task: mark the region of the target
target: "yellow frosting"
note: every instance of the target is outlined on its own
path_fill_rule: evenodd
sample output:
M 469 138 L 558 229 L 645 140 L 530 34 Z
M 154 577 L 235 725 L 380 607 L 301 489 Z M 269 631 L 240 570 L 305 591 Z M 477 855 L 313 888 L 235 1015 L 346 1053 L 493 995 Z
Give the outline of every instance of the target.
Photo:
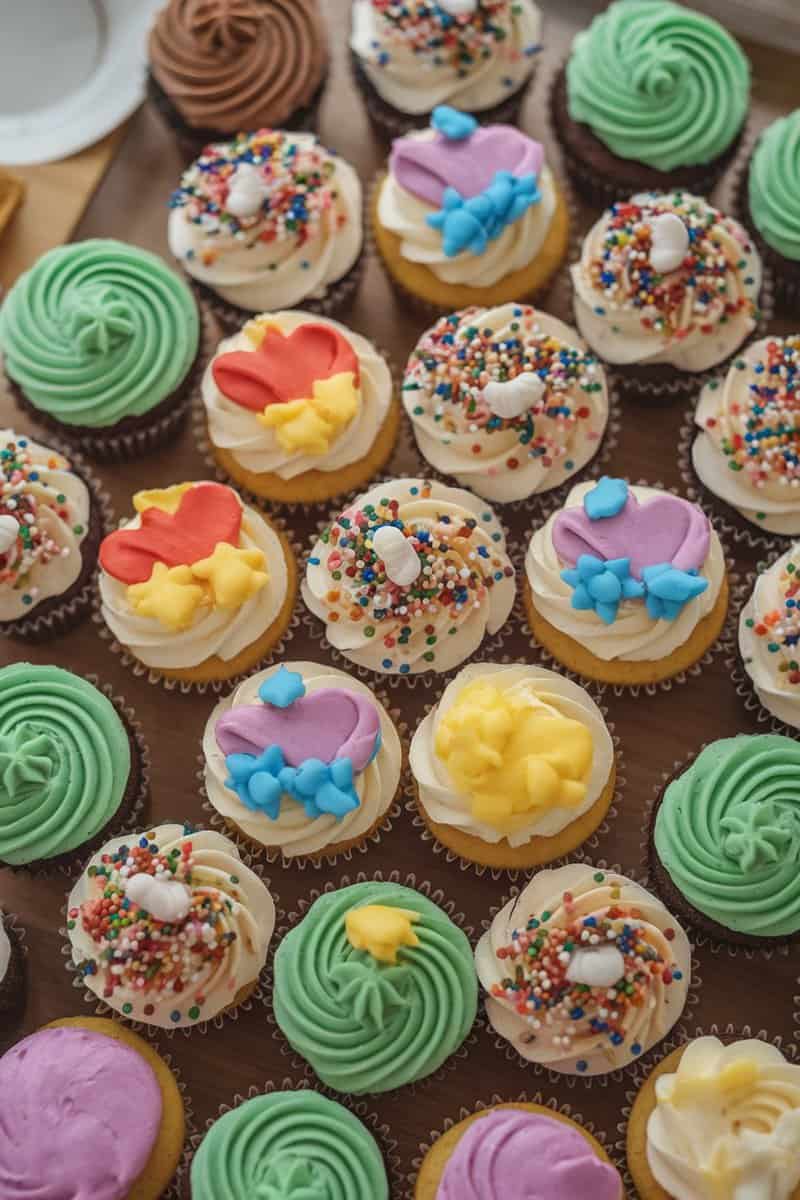
M 339 433 L 353 418 L 358 410 L 359 392 L 352 372 L 343 372 L 330 378 L 314 381 L 312 397 L 267 406 L 263 413 L 257 414 L 257 420 L 266 427 L 275 429 L 278 442 L 287 453 L 302 452 L 311 455 L 324 455 Z
M 578 808 L 584 801 L 593 755 L 591 731 L 579 722 L 565 717 L 532 694 L 507 693 L 486 681 L 479 680 L 467 685 L 438 724 L 434 747 L 458 790 L 470 796 L 473 816 L 481 822 L 508 833 L 530 821 L 531 814 L 542 814 L 554 808 Z
M 732 1098 L 736 1092 L 751 1093 L 759 1080 L 759 1067 L 755 1060 L 744 1058 L 734 1060 L 722 1068 L 711 1073 L 699 1073 L 695 1074 L 679 1073 L 674 1076 L 673 1085 L 668 1097 L 670 1103 L 676 1106 L 714 1101 L 718 1097 Z
M 375 904 L 351 909 L 345 916 L 345 927 L 348 940 L 355 949 L 366 951 L 380 962 L 396 964 L 398 950 L 403 946 L 415 947 L 420 943 L 412 928 L 412 923 L 419 920 L 419 915 L 416 911 Z
M 214 607 L 226 609 L 237 609 L 247 599 L 265 586 L 268 581 L 268 573 L 263 569 L 265 565 L 263 553 L 255 548 L 238 548 L 222 541 L 216 545 L 212 556 L 195 562 L 190 568 L 195 578 L 208 582 Z
M 195 486 L 193 483 L 183 483 L 171 486 L 167 488 L 143 490 L 134 494 L 133 499 L 133 505 L 136 512 L 141 513 L 150 508 L 157 508 L 172 514 L 176 512 L 185 493 Z
M 134 611 L 144 616 L 156 618 L 162 625 L 176 632 L 187 628 L 192 624 L 196 610 L 206 599 L 206 589 L 194 580 L 191 567 L 184 565 L 172 567 L 156 562 L 153 567 L 150 578 L 144 582 L 130 585 L 127 589 L 127 599 Z
M 201 606 L 234 610 L 266 585 L 269 579 L 261 550 L 238 548 L 221 541 L 216 546 L 212 555 L 193 564 L 170 567 L 163 563 L 155 563 L 148 581 L 130 585 L 125 593 L 133 610 L 144 616 L 155 618 L 164 626 L 173 631 L 184 630 L 192 624 L 197 609 Z

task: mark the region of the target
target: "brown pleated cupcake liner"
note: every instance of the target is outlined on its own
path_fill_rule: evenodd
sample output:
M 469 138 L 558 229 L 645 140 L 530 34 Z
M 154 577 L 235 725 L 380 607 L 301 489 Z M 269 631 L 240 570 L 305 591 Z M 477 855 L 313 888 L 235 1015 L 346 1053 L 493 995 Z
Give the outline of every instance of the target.
M 795 317 L 800 299 L 800 262 L 787 259 L 767 242 L 755 225 L 749 203 L 748 189 L 750 162 L 758 138 L 753 136 L 748 142 L 746 155 L 734 175 L 732 183 L 734 213 L 751 234 L 764 263 L 771 273 L 774 282 L 775 302 L 776 309 L 790 318 Z
M 4 929 L 11 947 L 11 956 L 5 976 L 0 981 L 0 1024 L 6 1030 L 23 1016 L 26 1004 L 27 993 L 28 949 L 25 928 L 17 915 L 0 906 L 0 923 Z
M 725 667 L 733 683 L 736 694 L 742 701 L 745 709 L 761 728 L 756 732 L 781 734 L 793 738 L 800 736 L 800 727 L 790 725 L 771 713 L 761 701 L 744 663 L 739 643 L 738 633 L 742 611 L 750 599 L 759 575 L 765 572 L 786 551 L 778 550 L 769 560 L 759 562 L 754 570 L 747 574 L 736 598 L 736 611 L 734 615 L 735 638 L 730 648 L 730 655 L 725 661 Z

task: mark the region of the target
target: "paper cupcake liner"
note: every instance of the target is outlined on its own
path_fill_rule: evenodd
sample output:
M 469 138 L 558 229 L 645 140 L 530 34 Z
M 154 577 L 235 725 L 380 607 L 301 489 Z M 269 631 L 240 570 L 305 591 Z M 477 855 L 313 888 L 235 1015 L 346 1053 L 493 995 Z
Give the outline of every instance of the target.
M 474 940 L 474 929 L 462 911 L 456 909 L 455 902 L 446 898 L 445 893 L 428 880 L 418 881 L 416 873 L 403 873 L 396 869 L 389 872 L 378 870 L 371 872 L 360 871 L 354 875 L 344 875 L 335 882 L 329 880 L 297 900 L 297 909 L 286 914 L 284 922 L 276 932 L 275 940 L 278 945 L 289 932 L 302 921 L 316 900 L 351 885 L 369 882 L 382 882 L 405 886 L 414 889 L 440 907 L 454 924 L 462 931 L 472 944 Z M 270 1004 L 267 1020 L 272 1029 L 272 1037 L 279 1045 L 281 1055 L 290 1061 L 291 1069 L 312 1081 L 314 1088 L 339 1101 L 344 1094 L 351 1102 L 371 1100 L 380 1101 L 381 1096 L 395 1096 L 402 1092 L 404 1096 L 411 1097 L 448 1078 L 462 1060 L 467 1058 L 478 1041 L 478 1018 L 464 1040 L 437 1070 L 421 1079 L 386 1091 L 360 1093 L 355 1096 L 332 1089 L 319 1080 L 312 1066 L 293 1049 L 278 1023 L 272 1006 Z
M 733 175 L 732 186 L 732 207 L 737 218 L 749 230 L 762 258 L 773 276 L 776 308 L 790 318 L 795 314 L 800 298 L 800 261 L 794 262 L 786 258 L 771 246 L 755 226 L 749 204 L 748 185 L 750 162 L 759 136 L 755 132 L 747 139 L 746 152 Z

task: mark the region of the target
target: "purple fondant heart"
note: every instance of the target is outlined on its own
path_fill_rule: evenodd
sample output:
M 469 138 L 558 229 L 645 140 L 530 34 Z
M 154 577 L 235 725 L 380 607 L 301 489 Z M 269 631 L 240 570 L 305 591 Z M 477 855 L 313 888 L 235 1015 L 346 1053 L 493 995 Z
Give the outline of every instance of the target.
M 492 125 L 478 129 L 469 137 L 462 140 L 449 140 L 439 133 L 431 140 L 408 137 L 396 139 L 393 144 L 390 163 L 391 172 L 403 188 L 436 207 L 440 208 L 445 187 L 454 187 L 465 200 L 479 195 L 490 185 L 497 171 L 507 171 L 519 178 L 532 174 L 538 177 L 544 158 L 543 146 L 511 126 Z

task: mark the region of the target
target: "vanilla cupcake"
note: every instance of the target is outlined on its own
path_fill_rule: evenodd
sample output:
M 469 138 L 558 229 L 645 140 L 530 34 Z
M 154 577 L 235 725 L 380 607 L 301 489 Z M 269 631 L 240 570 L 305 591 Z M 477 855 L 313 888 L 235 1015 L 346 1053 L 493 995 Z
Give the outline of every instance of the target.
M 491 867 L 527 869 L 570 853 L 596 829 L 608 811 L 613 795 L 616 772 L 613 742 L 600 709 L 582 687 L 551 670 L 522 663 L 505 666 L 482 664 L 467 665 L 446 688 L 435 708 L 420 722 L 411 744 L 410 763 L 422 816 L 440 842 L 463 857 Z
M 475 959 L 479 979 L 486 991 L 486 1012 L 493 1029 L 527 1060 L 567 1075 L 602 1075 L 630 1064 L 660 1041 L 678 1021 L 685 1006 L 691 974 L 691 948 L 683 930 L 654 896 L 622 875 L 583 864 L 573 864 L 537 873 L 522 892 L 502 908 L 476 946 Z
M 727 615 L 728 585 L 723 548 L 708 519 L 698 507 L 673 494 L 604 476 L 599 483 L 581 483 L 571 490 L 566 501 L 531 537 L 525 557 L 527 614 L 534 638 L 561 664 L 590 678 L 622 685 L 651 684 L 677 675 L 698 661 L 718 637 Z
M 753 591 L 740 615 L 738 636 L 739 652 L 746 671 L 760 702 L 776 719 L 793 728 L 800 729 L 800 603 L 797 598 L 800 593 L 800 542 L 796 544 L 757 577 Z
M 380 471 L 394 450 L 401 414 L 388 364 L 369 340 L 332 321 L 297 311 L 265 313 L 247 323 L 239 332 L 221 342 L 205 373 L 202 389 L 209 443 L 216 463 L 236 482 L 261 497 L 278 502 L 320 502 L 356 489 Z
M 581 334 L 596 353 L 613 367 L 627 393 L 640 398 L 686 392 L 693 387 L 693 375 L 724 365 L 756 328 L 762 281 L 761 259 L 745 228 L 700 198 L 678 190 L 664 194 L 645 192 L 611 206 L 585 236 L 579 261 L 571 267 L 576 321 Z
M 171 199 L 168 232 L 170 250 L 225 322 L 238 328 L 251 314 L 300 307 L 328 312 L 343 304 L 357 287 L 363 243 L 361 186 L 355 169 L 308 134 L 262 129 L 255 133 L 240 134 L 231 142 L 211 144 L 187 169 Z
M 167 824 L 109 841 L 93 856 L 69 895 L 67 927 L 73 961 L 87 989 L 117 1013 L 156 1028 L 186 1028 L 211 1019 L 243 1003 L 256 989 L 275 925 L 275 905 L 265 883 L 244 864 L 234 844 L 221 834 L 176 824 Z M 157 941 L 165 953 L 152 957 L 140 947 Z M 125 937 L 118 937 L 119 913 L 125 913 Z
M 217 704 L 208 721 L 203 740 L 206 792 L 212 805 L 230 827 L 260 847 L 279 852 L 287 859 L 303 856 L 323 857 L 363 844 L 386 817 L 400 782 L 402 751 L 399 736 L 390 715 L 367 686 L 342 671 L 308 662 L 289 662 L 249 677 L 232 693 Z
M 135 493 L 132 501 L 137 515 L 103 540 L 100 549 L 100 592 L 102 617 L 117 642 L 136 660 L 167 678 L 197 683 L 228 679 L 252 667 L 276 645 L 288 627 L 296 591 L 296 567 L 287 539 L 262 515 L 243 504 L 234 489 L 214 482 L 201 481 Z
M 490 309 L 470 308 L 442 318 L 421 337 L 407 364 L 402 395 L 421 454 L 433 467 L 495 503 L 519 500 L 553 490 L 585 467 L 599 451 L 609 416 L 609 394 L 604 370 L 576 332 L 556 318 L 528 306 L 509 304 Z
M 694 419 L 700 431 L 692 447 L 692 467 L 705 488 L 720 501 L 726 517 L 732 508 L 745 523 L 772 533 L 795 537 L 800 536 L 800 424 L 796 418 L 800 403 L 800 334 L 784 338 L 770 336 L 748 345 L 723 377 L 710 381 L 701 392 Z
M 423 479 L 398 479 L 381 484 L 360 497 L 327 527 L 313 547 L 301 591 L 307 607 L 324 622 L 327 641 L 351 661 L 383 675 L 450 671 L 477 650 L 486 635 L 498 633 L 510 615 L 515 595 L 514 571 L 507 554 L 503 530 L 491 509 L 468 492 Z

